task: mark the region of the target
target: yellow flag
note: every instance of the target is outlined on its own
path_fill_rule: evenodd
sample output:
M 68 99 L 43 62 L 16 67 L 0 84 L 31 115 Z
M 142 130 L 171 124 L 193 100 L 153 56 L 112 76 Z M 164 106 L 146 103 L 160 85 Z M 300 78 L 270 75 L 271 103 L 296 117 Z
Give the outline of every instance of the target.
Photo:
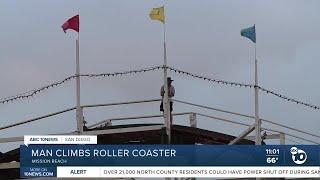
M 154 8 L 152 9 L 149 15 L 152 20 L 158 20 L 162 22 L 163 23 L 165 23 L 165 17 L 164 10 L 164 6 L 156 8 Z

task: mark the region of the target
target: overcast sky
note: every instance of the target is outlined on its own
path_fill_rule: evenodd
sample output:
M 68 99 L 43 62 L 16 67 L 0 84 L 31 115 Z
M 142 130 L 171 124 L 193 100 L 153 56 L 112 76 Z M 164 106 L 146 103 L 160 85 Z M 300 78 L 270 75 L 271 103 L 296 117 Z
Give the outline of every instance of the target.
M 320 13 L 319 9 L 320 1 L 316 0 L 303 1 L 293 0 L 240 0 L 179 0 L 171 1 L 166 1 L 167 50 L 168 64 L 180 69 L 213 78 L 253 84 L 254 78 L 254 44 L 249 40 L 240 36 L 240 29 L 256 24 L 257 42 L 257 55 L 259 62 L 259 84 L 266 88 L 315 105 L 320 105 L 320 87 L 318 78 L 320 63 Z M 148 15 L 151 8 L 163 5 L 164 1 L 156 0 L 50 0 L 30 0 L 26 1 L 12 0 L 0 0 L 0 20 L 1 24 L 0 43 L 1 67 L 0 65 L 1 98 L 13 95 L 46 85 L 75 73 L 75 47 L 76 33 L 69 31 L 65 35 L 60 26 L 69 18 L 80 13 L 80 51 L 81 73 L 103 73 L 136 69 L 163 64 L 163 28 L 160 22 L 150 20 Z M 161 71 L 111 78 L 85 79 L 81 80 L 81 104 L 107 103 L 146 99 L 159 98 L 159 90 L 163 80 Z M 247 114 L 254 115 L 254 89 L 225 86 L 170 73 L 176 90 L 176 99 Z M 1 126 L 10 124 L 75 106 L 75 80 L 56 88 L 48 90 L 32 98 L 8 104 L 0 104 Z M 320 135 L 320 111 L 291 103 L 260 92 L 260 117 Z M 0 132 L 1 137 L 17 136 L 27 134 L 44 134 L 75 131 L 75 111 Z M 108 118 L 126 116 L 159 114 L 159 102 L 143 105 L 131 105 L 85 110 L 84 115 L 89 124 Z M 202 128 L 234 135 L 241 133 L 245 128 L 198 117 L 198 126 Z M 253 123 L 253 120 L 227 116 L 213 111 L 203 110 L 175 103 L 174 112 L 194 111 L 222 117 L 228 117 L 236 121 Z M 13 148 L 17 143 L 6 145 L 0 144 L 0 151 L 4 152 Z M 177 118 L 178 124 L 187 124 L 188 116 Z M 320 142 L 320 140 L 300 134 L 295 134 L 300 136 Z M 161 119 L 152 119 L 148 122 L 162 122 Z M 281 130 L 264 123 L 263 126 Z

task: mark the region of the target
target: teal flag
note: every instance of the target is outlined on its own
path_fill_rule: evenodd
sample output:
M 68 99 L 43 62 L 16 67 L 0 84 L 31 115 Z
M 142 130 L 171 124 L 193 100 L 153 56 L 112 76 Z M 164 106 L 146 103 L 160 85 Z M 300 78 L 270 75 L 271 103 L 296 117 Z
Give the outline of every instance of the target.
M 254 26 L 247 28 L 241 30 L 241 36 L 245 37 L 249 39 L 253 42 L 256 43 L 256 39 L 255 24 Z

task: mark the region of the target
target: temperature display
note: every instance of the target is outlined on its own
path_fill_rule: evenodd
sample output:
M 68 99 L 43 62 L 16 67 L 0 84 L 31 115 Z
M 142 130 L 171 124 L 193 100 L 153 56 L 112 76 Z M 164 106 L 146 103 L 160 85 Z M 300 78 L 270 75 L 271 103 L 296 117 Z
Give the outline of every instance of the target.
M 279 158 L 280 150 L 278 149 L 266 149 L 266 162 L 269 164 L 276 164 L 274 163 L 278 162 Z

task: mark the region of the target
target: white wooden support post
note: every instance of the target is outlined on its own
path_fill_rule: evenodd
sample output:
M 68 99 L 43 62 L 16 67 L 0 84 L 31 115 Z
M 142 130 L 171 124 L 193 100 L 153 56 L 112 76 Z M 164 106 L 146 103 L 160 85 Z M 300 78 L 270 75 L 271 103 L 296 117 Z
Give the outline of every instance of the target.
M 197 128 L 196 113 L 190 113 L 189 118 L 190 122 L 190 126 L 194 128 Z
M 285 145 L 285 134 L 282 132 L 280 132 L 280 145 Z

